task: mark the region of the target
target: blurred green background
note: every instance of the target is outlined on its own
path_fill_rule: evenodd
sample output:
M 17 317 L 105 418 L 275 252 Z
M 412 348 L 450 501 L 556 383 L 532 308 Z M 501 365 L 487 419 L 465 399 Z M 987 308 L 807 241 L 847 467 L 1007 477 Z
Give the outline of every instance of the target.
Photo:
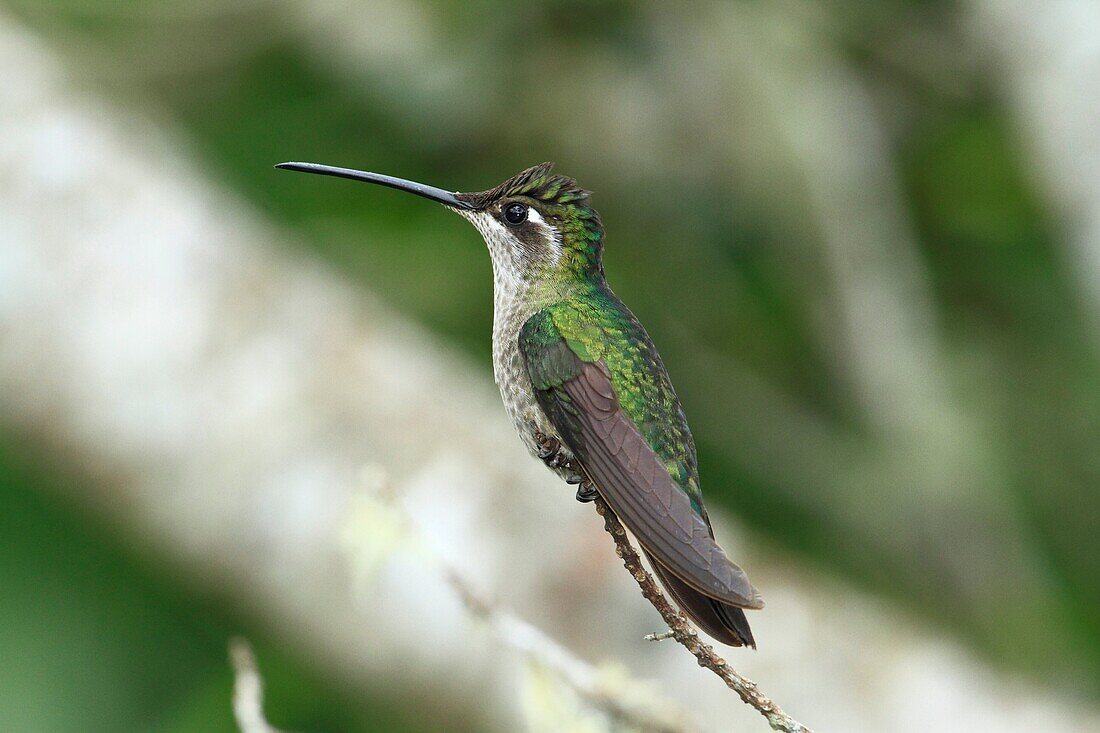
M 612 286 L 648 326 L 672 373 L 695 432 L 707 495 L 776 547 L 795 552 L 805 564 L 888 599 L 921 625 L 949 634 L 994 664 L 1097 702 L 1100 697 L 1100 340 L 1070 235 L 1036 162 L 1000 67 L 972 30 L 967 7 L 945 2 L 664 4 L 603 1 L 337 3 L 3 0 L 3 9 L 58 50 L 87 89 L 171 124 L 208 172 L 345 272 L 468 353 L 488 372 L 491 299 L 488 257 L 466 224 L 414 197 L 271 171 L 272 164 L 289 158 L 365 168 L 463 191 L 487 188 L 523 167 L 548 159 L 592 191 L 608 231 L 606 265 Z M 9 429 L 0 445 L 0 537 L 0 717 L 6 730 L 231 730 L 224 640 L 242 630 L 258 643 L 273 721 L 282 727 L 322 731 L 435 729 L 439 722 L 382 694 L 371 701 L 325 684 L 312 660 L 280 654 L 249 614 L 186 584 L 130 540 L 54 499 L 51 484 L 82 480 L 82 469 L 39 452 L 33 439 Z

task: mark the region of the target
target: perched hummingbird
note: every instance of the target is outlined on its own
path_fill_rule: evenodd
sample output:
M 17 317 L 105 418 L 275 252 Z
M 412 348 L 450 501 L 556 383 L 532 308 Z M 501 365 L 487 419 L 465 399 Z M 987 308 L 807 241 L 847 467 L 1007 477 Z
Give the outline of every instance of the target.
M 494 282 L 494 319 L 492 341 L 494 373 L 506 408 L 525 446 L 568 482 L 579 485 L 577 500 L 592 501 L 598 493 L 637 539 L 662 583 L 684 612 L 713 638 L 732 646 L 756 646 L 743 609 L 762 609 L 763 601 L 742 570 L 730 560 L 715 541 L 699 484 L 695 446 L 681 407 L 660 356 L 642 325 L 607 285 L 602 262 L 604 228 L 585 191 L 573 179 L 551 173 L 552 163 L 536 165 L 483 192 L 456 193 L 387 175 L 293 161 L 275 167 L 369 182 L 402 190 L 442 203 L 472 223 L 483 236 L 491 256 Z

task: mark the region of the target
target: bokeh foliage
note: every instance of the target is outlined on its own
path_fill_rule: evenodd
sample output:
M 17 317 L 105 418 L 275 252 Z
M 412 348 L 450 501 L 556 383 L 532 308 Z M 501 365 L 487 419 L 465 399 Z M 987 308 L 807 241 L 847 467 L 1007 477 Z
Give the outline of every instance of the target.
M 468 352 L 489 370 L 490 286 L 488 260 L 472 231 L 440 208 L 386 191 L 274 173 L 271 164 L 287 159 L 314 160 L 387 172 L 454 189 L 483 189 L 525 166 L 550 158 L 592 190 L 608 229 L 607 268 L 614 287 L 649 327 L 676 381 L 696 433 L 706 494 L 774 544 L 898 602 L 931 631 L 951 633 L 1000 663 L 1059 680 L 1089 695 L 1100 694 L 1100 526 L 1100 359 L 1073 275 L 1074 263 L 990 71 L 971 61 L 969 53 L 937 54 L 960 40 L 954 4 L 916 2 L 787 4 L 777 11 L 735 4 L 747 24 L 722 47 L 721 8 L 673 9 L 624 2 L 382 3 L 372 10 L 334 4 L 205 3 L 184 11 L 167 2 L 6 0 L 9 9 L 58 44 L 97 90 L 165 118 L 210 174 L 301 235 L 297 240 Z M 800 150 L 768 121 L 797 106 L 789 80 L 820 68 L 834 71 L 882 128 L 881 164 L 887 169 L 927 297 L 927 324 L 945 397 L 964 416 L 961 448 L 978 466 L 933 480 L 938 457 L 886 431 L 869 412 L 833 331 L 827 244 Z M 56 551 L 52 560 L 4 555 L 12 581 L 35 585 L 6 614 L 33 616 L 35 604 L 99 603 L 97 631 L 126 685 L 147 684 L 146 708 L 119 712 L 136 722 L 198 698 L 215 710 L 228 683 L 221 644 L 231 622 L 212 628 L 198 618 L 231 618 L 213 602 L 200 613 L 167 576 L 132 566 L 107 532 L 53 538 L 50 526 L 68 519 L 25 488 L 42 478 L 7 463 L 5 484 L 28 518 L 8 531 L 23 552 Z M 999 526 L 1019 535 L 1048 580 L 1036 605 L 1008 572 L 986 579 L 995 592 L 970 595 L 959 569 L 995 551 Z M 787 447 L 795 473 L 774 472 L 748 454 L 767 434 Z M 142 650 L 180 660 L 172 683 L 126 661 Z M 74 594 L 54 600 L 22 573 L 45 562 L 67 575 L 53 584 Z M 977 533 L 951 505 L 967 506 L 971 474 L 990 525 Z M 829 438 L 814 444 L 773 416 L 781 411 Z M 410 11 L 372 36 L 368 25 L 400 6 Z M 133 632 L 136 605 L 149 593 L 157 607 Z M 310 729 L 340 730 L 342 722 L 300 715 Z M 77 670 L 105 649 L 83 649 L 66 664 Z M 288 660 L 274 674 L 304 674 L 300 660 Z M 89 576 L 80 569 L 95 556 L 105 565 Z M 110 678 L 99 677 L 103 695 L 118 694 Z M 290 684 L 286 705 L 306 704 Z
M 86 480 L 52 465 L 45 455 L 26 452 L 27 436 L 4 434 L 0 447 L 0 531 L 6 550 L 0 554 L 0 645 L 5 663 L 0 666 L 0 722 L 10 731 L 101 731 L 142 730 L 170 733 L 189 731 L 236 732 L 229 703 L 233 680 L 227 661 L 226 640 L 240 632 L 260 643 L 267 634 L 247 613 L 203 592 L 173 568 L 147 555 L 142 545 L 99 525 L 57 498 L 65 489 L 61 484 Z M 264 644 L 257 650 L 268 692 L 267 712 L 272 721 L 287 729 L 343 731 L 437 730 L 440 720 L 399 698 L 371 697 L 334 687 L 320 676 L 315 660 L 293 656 L 277 646 Z

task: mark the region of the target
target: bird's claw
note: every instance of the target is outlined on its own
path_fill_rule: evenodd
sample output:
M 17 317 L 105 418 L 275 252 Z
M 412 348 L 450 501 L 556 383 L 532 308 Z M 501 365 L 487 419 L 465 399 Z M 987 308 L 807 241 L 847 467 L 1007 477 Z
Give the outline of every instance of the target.
M 534 438 L 536 442 L 540 447 L 539 452 L 539 457 L 544 459 L 550 457 L 560 449 L 560 442 L 555 438 L 546 435 L 537 429 L 534 433 Z
M 598 493 L 593 484 L 588 481 L 583 481 L 578 488 L 576 494 L 576 501 L 583 503 L 588 503 L 593 501 L 597 498 Z
M 536 429 L 534 433 L 534 438 L 539 447 L 536 455 L 552 469 L 565 469 L 569 471 L 565 479 L 566 483 L 570 485 L 578 485 L 576 496 L 577 502 L 588 503 L 594 501 L 598 495 L 594 485 L 581 472 L 577 471 L 567 457 L 560 441 L 553 437 L 548 436 Z
M 539 458 L 545 462 L 550 468 L 555 469 L 566 466 L 568 462 L 562 450 L 562 446 L 559 440 L 553 437 L 547 436 L 540 431 L 536 430 L 534 434 L 535 439 L 539 446 L 537 454 Z

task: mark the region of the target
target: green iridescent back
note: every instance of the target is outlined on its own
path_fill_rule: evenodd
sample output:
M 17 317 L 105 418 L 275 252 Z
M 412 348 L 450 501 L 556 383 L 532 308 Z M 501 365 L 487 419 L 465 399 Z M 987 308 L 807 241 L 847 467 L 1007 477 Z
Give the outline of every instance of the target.
M 547 346 L 551 341 L 564 340 L 570 351 L 583 361 L 594 362 L 602 360 L 609 369 L 612 384 L 621 407 L 638 429 L 679 486 L 688 494 L 697 513 L 707 519 L 699 485 L 695 445 L 678 399 L 657 350 L 642 325 L 605 284 L 595 283 L 534 316 L 521 336 L 521 346 L 527 354 L 546 353 L 551 359 L 554 352 L 533 348 L 535 340 Z M 554 375 L 568 379 L 566 364 L 532 364 L 533 373 L 547 376 L 542 386 L 536 383 L 535 388 L 551 386 Z

